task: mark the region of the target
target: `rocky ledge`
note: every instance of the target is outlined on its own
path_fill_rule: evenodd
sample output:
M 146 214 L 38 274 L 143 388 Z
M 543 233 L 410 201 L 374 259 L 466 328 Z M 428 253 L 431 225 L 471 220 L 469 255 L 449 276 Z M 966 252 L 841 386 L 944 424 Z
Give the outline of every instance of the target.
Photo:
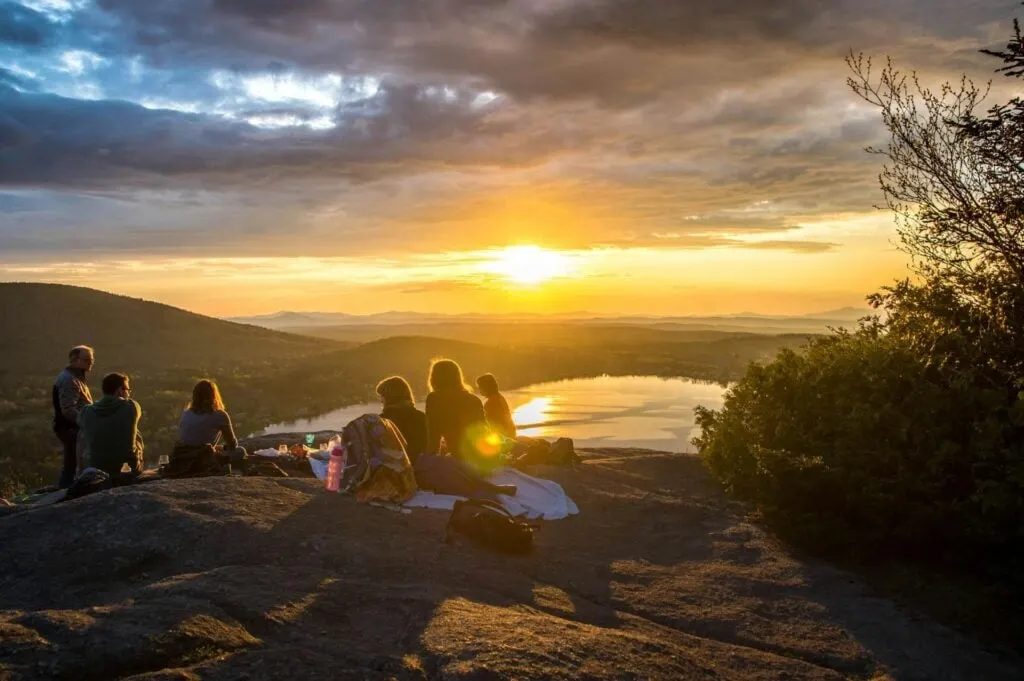
M 536 470 L 560 482 L 581 508 L 581 515 L 541 527 L 534 556 L 513 560 L 442 540 L 447 513 L 420 509 L 408 515 L 355 504 L 351 499 L 325 493 L 314 480 L 239 478 L 164 481 L 100 493 L 79 500 L 0 517 L 0 679 L 136 680 L 405 679 L 858 679 L 1020 679 L 1024 671 L 1015 661 L 995 658 L 957 635 L 873 595 L 853 577 L 829 566 L 799 560 L 747 518 L 744 507 L 724 499 L 693 457 L 627 450 L 588 451 L 576 470 Z

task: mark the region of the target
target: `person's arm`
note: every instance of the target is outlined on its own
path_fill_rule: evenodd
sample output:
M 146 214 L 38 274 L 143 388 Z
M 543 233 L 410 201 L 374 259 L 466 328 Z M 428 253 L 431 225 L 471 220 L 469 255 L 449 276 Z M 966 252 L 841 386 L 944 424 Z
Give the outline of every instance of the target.
M 83 409 L 79 411 L 75 422 L 78 426 L 79 430 L 87 437 L 89 434 L 89 410 L 83 408 Z
M 473 394 L 471 402 L 472 406 L 471 408 L 472 422 L 487 422 L 487 418 L 482 401 Z
M 440 449 L 440 443 L 442 436 L 442 425 L 440 421 L 440 413 L 436 404 L 436 400 L 433 395 L 428 395 L 426 402 L 426 428 L 427 432 L 426 453 L 437 454 Z
M 234 449 L 239 445 L 235 434 L 233 430 L 232 423 L 229 415 L 225 412 L 221 412 L 223 415 L 223 423 L 220 429 L 221 435 L 224 441 L 224 446 L 226 450 Z
M 506 406 L 502 404 L 500 400 L 492 397 L 485 401 L 484 406 L 484 411 L 487 425 L 491 431 L 505 436 L 507 428 L 507 424 L 511 419 Z
M 142 412 L 140 404 L 132 399 L 131 403 L 134 411 L 134 417 L 132 427 L 132 443 L 134 459 L 133 471 L 136 475 L 142 472 L 144 465 L 144 442 L 139 427 L 142 416 Z
M 79 415 L 81 398 L 84 394 L 77 380 L 73 379 L 69 379 L 60 383 L 58 390 L 59 404 L 62 413 L 71 423 L 77 423 Z

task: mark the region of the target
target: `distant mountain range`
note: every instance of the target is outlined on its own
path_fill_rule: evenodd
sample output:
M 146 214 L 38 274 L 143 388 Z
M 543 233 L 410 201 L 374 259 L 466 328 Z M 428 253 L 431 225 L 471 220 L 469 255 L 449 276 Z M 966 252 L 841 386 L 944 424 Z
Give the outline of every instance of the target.
M 228 318 L 229 321 L 280 330 L 285 329 L 351 326 L 393 326 L 456 323 L 462 324 L 516 322 L 594 324 L 610 325 L 617 324 L 649 326 L 668 328 L 677 326 L 731 329 L 735 328 L 768 327 L 775 329 L 823 329 L 829 326 L 849 326 L 873 312 L 865 308 L 844 307 L 839 309 L 801 315 L 766 315 L 749 312 L 714 316 L 666 316 L 644 315 L 608 316 L 585 312 L 546 314 L 519 313 L 515 314 L 448 314 L 393 311 L 363 315 L 357 315 L 344 313 L 283 311 L 266 315 Z

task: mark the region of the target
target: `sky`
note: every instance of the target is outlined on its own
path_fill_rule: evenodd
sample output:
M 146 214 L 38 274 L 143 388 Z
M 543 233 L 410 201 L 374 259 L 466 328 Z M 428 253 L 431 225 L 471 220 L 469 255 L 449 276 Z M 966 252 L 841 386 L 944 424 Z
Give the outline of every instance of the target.
M 0 281 L 59 281 L 152 299 L 211 315 L 248 315 L 278 311 L 569 312 L 678 315 L 741 312 L 793 314 L 864 304 L 865 295 L 908 273 L 889 214 L 877 209 L 879 159 L 863 149 L 886 141 L 878 114 L 848 91 L 844 56 L 853 49 L 919 72 L 930 82 L 967 74 L 984 82 L 998 65 L 977 50 L 1006 43 L 1014 14 L 1024 14 L 1016 0 L 179 0 L 0 0 Z

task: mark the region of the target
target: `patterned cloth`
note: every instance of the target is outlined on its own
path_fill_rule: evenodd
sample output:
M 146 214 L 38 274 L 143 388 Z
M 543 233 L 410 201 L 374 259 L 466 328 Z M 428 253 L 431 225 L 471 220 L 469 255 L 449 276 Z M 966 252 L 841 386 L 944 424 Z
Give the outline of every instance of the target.
M 341 485 L 342 489 L 354 493 L 359 502 L 379 501 L 402 503 L 411 498 L 417 491 L 416 481 L 411 462 L 405 450 L 405 441 L 397 427 L 390 421 L 374 414 L 366 414 L 352 421 L 343 429 L 342 436 L 346 452 L 346 466 Z

